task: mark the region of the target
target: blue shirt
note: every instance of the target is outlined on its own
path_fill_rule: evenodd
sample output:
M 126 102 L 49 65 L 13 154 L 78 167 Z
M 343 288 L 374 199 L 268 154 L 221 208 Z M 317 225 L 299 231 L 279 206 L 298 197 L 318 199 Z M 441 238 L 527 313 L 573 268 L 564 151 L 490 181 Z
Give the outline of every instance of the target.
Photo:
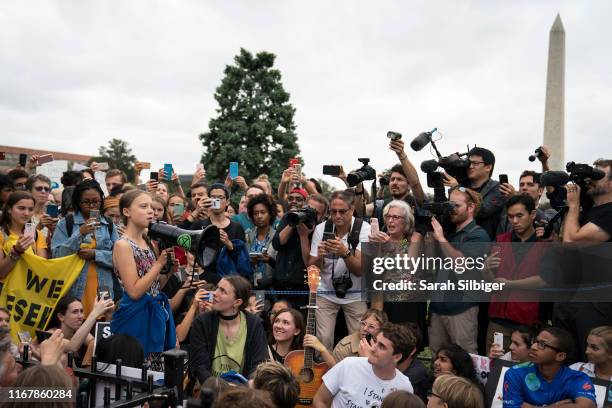
M 523 402 L 538 406 L 549 405 L 562 400 L 569 399 L 575 402 L 577 398 L 586 398 L 591 400 L 596 404 L 594 387 L 591 380 L 585 373 L 573 370 L 568 367 L 561 367 L 551 382 L 543 378 L 536 366 L 532 363 L 523 363 L 512 367 L 505 373 L 503 389 L 503 408 L 520 407 Z

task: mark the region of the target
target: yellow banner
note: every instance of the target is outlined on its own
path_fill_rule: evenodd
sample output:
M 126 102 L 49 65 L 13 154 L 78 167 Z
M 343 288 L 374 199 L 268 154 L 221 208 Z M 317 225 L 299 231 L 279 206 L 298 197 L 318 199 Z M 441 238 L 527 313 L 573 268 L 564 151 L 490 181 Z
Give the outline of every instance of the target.
M 11 315 L 10 326 L 11 333 L 14 342 L 18 343 L 18 333 L 26 331 L 35 339 L 35 330 L 44 330 L 58 300 L 67 293 L 78 276 L 82 269 L 85 261 L 76 255 L 53 259 L 42 258 L 28 251 L 22 255 L 6 278 L 0 284 L 0 307 L 4 307 L 9 310 Z

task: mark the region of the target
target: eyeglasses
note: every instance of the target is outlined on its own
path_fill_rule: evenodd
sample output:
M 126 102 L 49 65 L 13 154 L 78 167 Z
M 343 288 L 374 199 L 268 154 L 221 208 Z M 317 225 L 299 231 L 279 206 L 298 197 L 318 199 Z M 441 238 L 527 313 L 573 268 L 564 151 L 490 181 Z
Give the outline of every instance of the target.
M 431 391 L 429 391 L 427 395 L 430 399 L 432 396 L 438 398 L 442 403 L 446 403 L 446 401 L 440 396 L 436 394 Z
M 481 161 L 471 161 L 470 159 L 469 163 L 469 167 L 475 167 L 482 164 L 485 164 L 485 162 Z
M 360 321 L 360 323 L 359 323 L 361 328 L 365 328 L 369 331 L 377 331 L 379 328 L 370 323 L 369 325 L 366 321 Z
M 549 348 L 557 352 L 562 352 L 562 350 L 556 347 L 552 346 L 548 344 L 544 341 L 542 340 L 534 339 L 531 344 L 534 345 L 536 345 L 538 349 L 543 350 L 544 350 L 547 348 Z
M 100 200 L 82 200 L 81 203 L 82 205 L 90 207 L 96 207 L 100 206 L 101 202 Z
M 333 214 L 337 214 L 335 213 L 342 215 L 346 214 L 349 210 L 350 209 L 330 209 L 330 213 Z
M 51 191 L 50 187 L 41 186 L 38 186 L 34 187 L 34 190 L 38 192 L 49 192 Z
M 388 214 L 384 216 L 385 220 L 392 220 L 397 221 L 404 220 L 404 218 L 403 216 L 395 215 L 390 215 Z
M 451 191 L 459 191 L 468 195 L 470 199 L 475 204 L 477 200 L 476 195 L 480 196 L 479 195 L 479 194 L 470 189 L 466 188 L 462 186 L 457 186 L 453 188 L 452 187 Z
M 26 188 L 26 183 L 15 183 L 14 186 L 16 190 L 25 190 Z

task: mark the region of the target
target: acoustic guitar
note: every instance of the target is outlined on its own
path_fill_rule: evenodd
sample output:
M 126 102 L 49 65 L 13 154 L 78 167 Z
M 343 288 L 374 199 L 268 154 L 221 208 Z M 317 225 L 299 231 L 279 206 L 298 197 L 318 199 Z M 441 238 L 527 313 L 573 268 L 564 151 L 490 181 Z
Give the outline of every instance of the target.
M 329 368 L 327 363 L 320 363 L 314 364 L 313 359 L 315 349 L 306 346 L 305 350 L 295 350 L 287 354 L 285 358 L 285 365 L 287 365 L 295 376 L 300 386 L 300 392 L 297 407 L 307 407 L 311 406 L 315 395 L 322 383 L 322 377 Z M 320 280 L 320 269 L 314 265 L 307 268 L 307 280 L 309 288 L 309 300 L 306 329 L 306 334 L 315 335 L 315 315 L 317 290 Z

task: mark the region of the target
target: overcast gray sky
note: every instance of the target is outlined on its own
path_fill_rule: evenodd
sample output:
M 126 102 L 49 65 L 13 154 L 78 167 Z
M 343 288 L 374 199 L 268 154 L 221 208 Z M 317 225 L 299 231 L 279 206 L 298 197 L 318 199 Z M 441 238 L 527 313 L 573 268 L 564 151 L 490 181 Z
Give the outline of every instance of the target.
M 125 0 L 119 1 L 0 1 L 0 139 L 3 144 L 89 154 L 113 137 L 128 140 L 138 158 L 159 165 L 171 161 L 180 172 L 192 172 L 204 149 L 196 136 L 207 130 L 208 121 L 215 113 L 214 91 L 221 81 L 223 70 L 243 46 L 254 53 L 263 50 L 277 54 L 276 63 L 295 109 L 299 143 L 309 176 L 320 177 L 322 164 L 343 164 L 347 170 L 358 166 L 357 157 L 369 156 L 377 169 L 389 167 L 395 159 L 387 147 L 386 130 L 398 130 L 409 140 L 422 131 L 437 127 L 445 135 L 439 146 L 443 154 L 466 150 L 467 143 L 491 148 L 497 156 L 496 173 L 506 172 L 514 182 L 522 168 L 536 168 L 526 157 L 542 142 L 548 33 L 558 11 L 566 30 L 566 160 L 587 161 L 612 154 L 612 107 L 611 2 L 495 1 L 240 1 L 228 2 Z M 427 149 L 419 153 L 407 152 L 416 164 L 431 157 Z

